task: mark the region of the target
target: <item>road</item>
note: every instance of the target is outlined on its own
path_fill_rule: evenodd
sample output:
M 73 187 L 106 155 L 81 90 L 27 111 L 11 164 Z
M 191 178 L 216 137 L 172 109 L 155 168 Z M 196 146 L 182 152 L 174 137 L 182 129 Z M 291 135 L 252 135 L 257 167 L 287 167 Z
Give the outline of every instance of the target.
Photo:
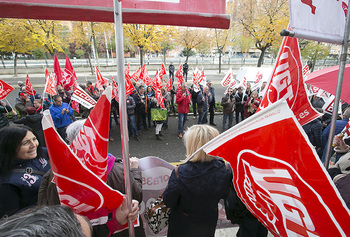
M 160 141 L 155 139 L 155 128 L 153 127 L 148 130 L 141 130 L 140 138 L 140 142 L 136 141 L 133 137 L 130 138 L 129 149 L 130 156 L 135 156 L 140 158 L 148 156 L 157 156 L 169 162 L 178 162 L 181 160 L 185 159 L 186 153 L 185 148 L 181 139 L 177 138 L 177 125 L 178 121 L 177 116 L 171 115 L 169 118 L 169 125 L 168 129 L 162 131 L 164 140 Z M 109 143 L 109 152 L 121 158 L 122 145 L 121 144 L 120 127 L 116 125 L 113 120 L 113 125 L 111 131 L 111 136 L 116 140 Z M 206 76 L 207 80 L 211 80 L 215 89 L 216 95 L 216 101 L 221 101 L 221 97 L 226 89 L 219 84 L 225 74 L 209 73 Z M 41 94 L 44 88 L 42 87 L 43 77 L 34 76 L 30 78 L 33 85 L 33 87 Z M 8 95 L 7 100 L 14 106 L 16 96 L 17 98 L 19 89 L 17 88 Z M 217 125 L 220 132 L 222 128 L 222 114 L 216 114 L 214 121 Z M 189 127 L 197 122 L 197 119 L 193 119 L 193 115 L 189 114 L 185 127 Z M 88 75 L 81 77 L 82 79 L 78 80 L 79 83 L 83 83 L 87 80 L 96 81 L 95 76 Z M 17 77 L 14 82 L 13 79 L 11 84 L 16 84 L 18 80 L 25 81 L 25 77 Z M 9 82 L 9 79 L 4 78 L 4 82 Z M 188 78 L 188 83 L 192 79 Z

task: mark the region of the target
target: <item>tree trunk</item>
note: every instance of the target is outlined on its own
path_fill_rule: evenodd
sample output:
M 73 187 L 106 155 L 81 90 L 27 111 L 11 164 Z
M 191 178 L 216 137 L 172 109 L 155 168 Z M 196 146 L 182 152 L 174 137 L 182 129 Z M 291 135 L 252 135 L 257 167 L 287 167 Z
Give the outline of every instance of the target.
M 222 56 L 220 55 L 222 55 L 220 51 L 219 56 L 219 73 L 221 73 L 221 60 Z
M 94 75 L 94 71 L 91 59 L 91 55 L 92 54 L 88 53 L 88 59 L 91 71 L 91 74 Z
M 140 62 L 142 68 L 143 65 L 143 49 L 140 49 Z
M 6 68 L 6 66 L 4 62 L 4 58 L 2 54 L 1 56 L 1 60 L 4 68 Z
M 18 53 L 15 53 L 14 62 L 14 75 L 17 76 L 17 65 Z
M 263 63 L 264 56 L 266 49 L 266 47 L 259 49 L 261 50 L 261 54 L 260 54 L 258 62 L 257 67 L 261 67 Z

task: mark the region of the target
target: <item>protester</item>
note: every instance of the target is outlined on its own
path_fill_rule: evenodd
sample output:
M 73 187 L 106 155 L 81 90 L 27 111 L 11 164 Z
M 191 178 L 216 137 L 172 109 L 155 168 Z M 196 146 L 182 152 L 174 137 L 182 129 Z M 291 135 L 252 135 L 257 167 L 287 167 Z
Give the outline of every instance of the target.
M 144 129 L 148 130 L 148 128 L 146 122 L 146 117 L 148 108 L 150 105 L 150 103 L 145 92 L 144 86 L 140 85 L 138 89 L 138 92 L 134 95 L 134 99 L 136 104 L 137 122 L 137 128 L 140 132 L 141 128 L 141 120 Z
M 207 116 L 209 109 L 209 101 L 212 100 L 212 96 L 213 95 L 209 96 L 209 90 L 208 86 L 204 86 L 203 91 L 200 92 L 197 97 L 198 111 L 199 115 L 197 124 L 203 124 L 207 123 Z
M 210 114 L 209 118 L 210 117 L 209 121 L 210 125 L 216 126 L 216 123 L 214 123 L 215 107 L 215 94 L 214 89 L 212 85 L 212 83 L 209 79 L 207 82 L 207 84 L 209 92 L 208 96 L 213 98 L 211 99 L 213 100 L 209 101 L 209 112 Z
M 128 119 L 128 126 L 129 136 L 134 136 L 137 141 L 141 141 L 140 140 L 138 136 L 138 130 L 136 126 L 135 119 L 135 112 L 136 104 L 133 97 L 130 95 L 129 95 L 126 100 L 127 111 Z
M 164 103 L 165 107 L 167 110 L 167 118 L 165 123 L 163 127 L 165 128 L 163 129 L 167 129 L 168 127 L 168 119 L 170 112 L 171 96 L 169 92 L 168 92 L 163 88 L 161 88 L 161 92 L 164 99 Z
M 38 114 L 42 114 L 43 113 L 42 100 L 43 99 L 35 99 L 33 104 L 36 110 L 37 115 Z
M 33 107 L 33 105 L 28 96 L 25 92 L 20 92 L 19 94 L 19 98 L 15 99 L 17 100 L 17 104 L 16 102 L 15 107 L 19 113 L 20 117 L 25 116 L 27 115 L 26 110 L 27 107 Z
M 223 160 L 212 156 L 207 155 L 203 150 L 194 155 L 191 160 L 172 171 L 168 184 L 163 194 L 163 200 L 167 207 L 171 208 L 168 230 L 168 237 L 177 236 L 199 236 L 203 237 L 208 236 L 214 236 L 218 218 L 218 202 L 227 195 L 229 191 L 231 172 L 227 169 Z M 194 125 L 185 132 L 184 141 L 187 153 L 187 157 L 189 157 L 202 146 L 219 134 L 218 130 L 213 127 L 206 125 Z
M 186 61 L 183 65 L 183 77 L 187 83 L 188 68 L 188 65 Z
M 87 81 L 86 84 L 85 91 L 92 97 L 94 95 L 95 91 L 91 81 Z
M 247 95 L 243 95 L 243 87 L 239 87 L 237 90 L 237 93 L 235 95 L 235 102 L 236 124 L 240 123 L 239 122 L 239 115 L 241 115 L 241 121 L 245 120 L 244 119 L 244 114 L 243 116 L 244 111 L 244 107 L 243 107 L 247 99 Z
M 150 102 L 148 107 L 147 108 L 147 116 L 148 128 L 151 128 L 151 108 L 156 108 L 157 106 L 157 100 L 155 98 L 155 93 L 151 86 L 148 86 L 147 89 L 147 98 L 149 102 Z M 156 124 L 153 120 L 153 125 L 155 128 Z
M 223 122 L 222 131 L 225 131 L 226 129 L 226 124 L 228 118 L 228 129 L 232 127 L 233 118 L 233 114 L 235 103 L 235 98 L 233 92 L 233 88 L 229 88 L 227 94 L 222 97 L 221 104 L 223 107 Z
M 321 151 L 322 143 L 322 127 L 321 118 L 317 118 L 302 126 L 308 137 L 311 143 L 315 148 L 317 153 L 319 156 L 322 155 L 322 149 Z M 322 109 L 318 108 L 317 107 L 318 112 L 322 113 Z
M 60 95 L 62 99 L 62 102 L 69 104 L 70 104 L 71 100 L 71 93 L 65 90 L 63 86 L 59 85 L 57 87 L 58 95 Z
M 171 91 L 170 89 L 171 102 L 170 107 L 172 110 L 174 115 L 176 115 L 175 102 L 176 95 L 176 91 L 174 86 L 173 84 Z
M 169 79 L 172 79 L 172 85 L 174 82 L 174 74 L 175 68 L 173 64 L 173 62 L 171 62 L 169 66 Z
M 9 216 L 24 208 L 34 205 L 37 203 L 38 192 L 43 175 L 51 168 L 47 160 L 47 154 L 44 153 L 38 141 L 31 128 L 24 126 L 16 126 L 14 127 L 7 127 L 0 129 L 0 217 Z
M 50 108 L 50 113 L 57 131 L 64 140 L 65 140 L 66 136 L 66 132 L 65 131 L 67 126 L 72 123 L 71 117 L 73 114 L 73 109 L 66 103 L 62 103 L 62 98 L 58 95 L 53 96 L 54 103 Z
M 43 108 L 44 111 L 50 108 L 53 103 L 54 103 L 51 95 L 48 95 L 48 97 L 44 99 Z
M 247 118 L 254 114 L 257 110 L 258 109 L 261 102 L 261 101 L 258 97 L 258 93 L 257 91 L 253 91 L 252 93 L 251 91 L 251 96 L 247 99 L 244 105 L 244 117 Z
M 193 119 L 196 119 L 197 117 L 197 101 L 198 95 L 201 91 L 202 88 L 201 88 L 197 91 L 195 90 L 195 86 L 196 85 L 192 84 L 189 90 L 190 90 L 191 95 L 192 99 L 192 103 L 193 113 Z
M 250 97 L 252 92 L 251 87 L 251 83 L 249 82 L 247 82 L 247 87 L 245 91 L 245 94 L 249 97 Z
M 121 193 L 125 193 L 124 178 L 124 174 L 123 159 L 114 157 L 112 154 L 108 154 L 107 173 L 107 184 L 112 188 L 121 192 Z M 53 178 L 52 171 L 49 171 L 44 175 L 42 183 L 39 190 L 38 203 L 40 205 L 59 205 L 60 203 L 58 197 L 57 189 L 55 183 L 52 182 Z M 135 156 L 130 159 L 130 180 L 132 191 L 132 198 L 140 202 L 142 201 L 142 175 L 140 170 L 138 167 L 138 160 Z M 67 133 L 66 137 L 68 142 L 72 143 L 75 138 L 78 134 L 83 126 L 86 120 L 79 120 L 69 125 L 66 131 Z M 101 219 L 97 224 L 94 221 L 93 228 L 94 236 L 107 236 L 109 232 L 108 227 L 106 224 L 106 219 L 104 222 L 102 216 Z M 136 228 L 135 229 L 136 236 L 145 236 L 145 235 L 141 220 L 141 226 Z M 127 236 L 127 230 L 111 236 Z M 94 219 L 98 214 L 91 213 L 86 217 Z
M 37 140 L 38 140 L 41 147 L 46 147 L 43 130 L 42 127 L 42 119 L 43 115 L 39 113 L 39 114 L 36 113 L 36 109 L 33 107 L 29 107 L 26 109 L 27 115 L 23 117 L 22 116 L 19 120 L 16 111 L 13 111 L 13 117 L 12 119 L 14 124 L 22 124 L 27 126 L 31 128 L 37 136 Z
M 158 121 L 154 121 L 156 125 L 155 127 L 155 131 L 156 139 L 159 140 L 163 140 L 162 136 L 163 137 L 164 136 L 161 131 L 164 123 L 167 121 L 165 120 L 156 120 Z M 154 103 L 155 103 L 155 107 L 152 109 L 161 109 L 161 107 L 158 103 L 156 99 L 157 98 L 153 98 L 151 104 Z M 150 112 L 151 114 L 151 111 Z
M 324 104 L 325 104 L 325 100 L 324 102 L 323 98 L 316 96 L 318 95 L 313 95 L 310 102 L 311 102 L 311 104 L 314 108 L 318 108 L 322 109 Z
M 3 101 L 0 101 L 0 129 L 4 127 L 5 127 L 9 126 L 9 122 L 7 118 L 7 114 L 12 111 L 12 108 Z
M 82 237 L 90 237 L 94 236 L 92 230 L 90 222 L 84 217 L 73 212 L 72 209 L 66 206 L 43 206 L 45 207 L 32 208 L 19 213 L 7 219 L 3 219 L 0 223 L 0 232 L 2 236 L 18 236 L 27 237 L 36 236 L 55 237 L 59 236 Z M 111 216 L 115 216 L 115 219 L 109 220 L 109 225 L 112 230 L 111 232 L 117 231 L 127 225 L 128 220 L 135 221 L 138 215 L 138 202 L 133 199 L 132 206 L 130 213 L 126 201 L 125 197 L 122 204 L 116 211 L 114 215 L 111 211 Z
M 337 120 L 335 126 L 335 135 L 339 134 L 341 132 L 348 122 L 350 117 L 350 108 L 349 108 L 345 110 L 342 116 L 342 120 Z M 323 151 L 321 161 L 324 162 L 325 162 L 326 153 L 328 140 L 330 129 L 331 124 L 330 124 L 323 130 L 322 137 L 322 146 L 321 150 Z M 333 153 L 333 147 L 331 147 Z
M 187 119 L 187 115 L 189 111 L 189 106 L 192 102 L 192 99 L 190 94 L 187 88 L 186 84 L 182 84 L 181 90 L 178 91 L 176 95 L 176 102 L 178 106 L 178 137 L 181 138 L 183 137 L 183 134 L 185 123 Z

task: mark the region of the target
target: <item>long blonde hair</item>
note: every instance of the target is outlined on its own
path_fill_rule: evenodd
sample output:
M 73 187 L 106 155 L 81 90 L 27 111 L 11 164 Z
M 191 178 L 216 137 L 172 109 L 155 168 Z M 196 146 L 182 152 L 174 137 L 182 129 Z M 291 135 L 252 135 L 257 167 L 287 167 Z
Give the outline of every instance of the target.
M 219 135 L 219 131 L 215 128 L 211 126 L 207 125 L 193 125 L 186 131 L 183 138 L 187 153 L 187 157 L 189 157 L 194 153 L 201 147 L 209 141 L 215 137 Z M 214 159 L 214 157 L 208 155 L 202 150 L 193 156 L 193 158 L 189 161 L 194 162 L 206 162 L 210 161 Z

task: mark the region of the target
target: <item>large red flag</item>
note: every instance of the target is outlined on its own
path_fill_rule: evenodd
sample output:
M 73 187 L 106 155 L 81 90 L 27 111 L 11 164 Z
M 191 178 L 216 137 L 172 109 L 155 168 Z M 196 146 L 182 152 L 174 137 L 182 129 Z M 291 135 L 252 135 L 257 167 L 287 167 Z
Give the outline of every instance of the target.
M 47 69 L 45 71 L 45 87 L 44 92 L 51 95 L 55 95 L 57 94 L 56 89 L 57 85 L 55 79 L 51 78 L 51 77 Z
M 55 54 L 54 61 L 54 72 L 56 76 L 56 85 L 63 85 L 65 78 L 64 80 L 64 75 L 61 69 L 57 56 L 56 52 Z
M 149 86 L 151 83 L 151 78 L 150 78 L 147 70 L 144 64 L 141 71 L 140 79 L 141 78 L 146 85 L 147 86 Z
M 64 73 L 65 82 L 64 87 L 68 92 L 71 88 L 73 86 L 75 87 L 77 83 L 77 77 L 75 73 L 74 69 L 68 56 L 69 55 L 66 55 L 66 59 Z M 73 89 L 74 91 L 74 88 Z
M 160 74 L 163 75 L 161 76 L 166 75 L 166 71 L 164 63 L 162 63 L 160 71 Z
M 131 81 L 131 76 L 129 74 L 125 74 L 125 89 L 126 97 L 128 97 L 128 95 L 132 94 L 132 93 L 135 89 Z
M 102 76 L 98 68 L 95 65 L 96 75 L 96 83 L 95 87 L 99 89 L 108 82 L 108 80 Z
M 30 80 L 29 76 L 27 73 L 26 80 L 25 92 L 29 95 L 35 96 L 36 92 L 33 87 Z
M 116 208 L 122 203 L 123 195 L 110 187 L 97 175 L 103 173 L 104 159 L 107 159 L 107 149 L 105 144 L 108 140 L 111 88 L 109 87 L 99 100 L 98 105 L 93 110 L 95 115 L 89 116 L 75 143 L 76 155 L 61 138 L 56 131 L 54 127 L 53 122 L 48 110 L 44 111 L 43 128 L 46 142 L 56 185 L 61 203 L 70 207 L 77 213 L 83 215 L 93 212 L 101 208 L 106 208 L 111 211 Z M 93 172 L 97 170 L 97 174 Z
M 158 103 L 161 107 L 163 109 L 165 109 L 164 100 L 166 99 L 162 96 L 161 89 L 159 88 L 157 88 L 156 93 L 156 99 Z
M 306 134 L 285 101 L 281 100 L 250 117 L 214 139 L 204 146 L 204 151 L 209 155 L 221 157 L 230 162 L 233 169 L 233 182 L 238 195 L 253 215 L 258 218 L 261 223 L 265 225 L 274 236 L 347 236 L 350 232 L 350 212 L 335 186 L 320 161 L 314 148 L 308 139 Z
M 10 92 L 14 90 L 14 88 L 6 83 L 4 81 L 0 80 L 0 100 L 4 99 Z
M 183 74 L 182 65 L 181 63 L 178 69 L 175 74 L 175 75 L 178 79 L 178 83 L 182 85 L 184 83 Z
M 140 65 L 136 72 L 134 72 L 131 76 L 132 79 L 136 82 L 140 79 L 141 75 L 141 67 Z
M 305 124 L 320 116 L 320 114 L 313 108 L 308 100 L 303 79 L 302 67 L 298 42 L 297 38 L 284 37 L 278 58 L 277 59 L 276 64 L 265 95 L 257 111 L 257 112 L 275 102 L 283 98 L 286 99 L 288 103 L 301 125 Z

